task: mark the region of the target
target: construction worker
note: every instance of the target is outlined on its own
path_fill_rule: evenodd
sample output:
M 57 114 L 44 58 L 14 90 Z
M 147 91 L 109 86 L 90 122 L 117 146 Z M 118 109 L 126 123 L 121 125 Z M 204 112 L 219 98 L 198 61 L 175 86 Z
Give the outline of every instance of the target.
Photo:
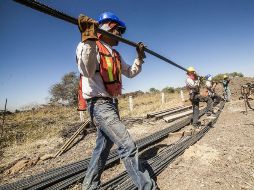
M 205 82 L 205 86 L 208 92 L 208 96 L 212 98 L 213 102 L 217 104 L 220 102 L 221 98 L 221 97 L 216 94 L 215 89 L 217 85 L 217 82 L 213 80 L 212 81 L 212 76 L 213 75 L 209 74 L 205 76 L 206 81 Z M 214 107 L 214 104 L 213 105 Z
M 224 94 L 224 100 L 228 102 L 230 101 L 230 97 L 231 93 L 229 88 L 229 84 L 230 80 L 228 76 L 226 74 L 225 76 L 224 74 L 222 83 L 223 85 L 224 91 L 223 96 Z
M 204 96 L 200 95 L 200 78 L 196 73 L 195 69 L 193 67 L 189 67 L 188 69 L 187 67 L 187 73 L 186 86 L 189 91 L 190 99 L 191 103 L 192 101 L 193 111 L 193 118 L 192 125 L 196 128 L 198 128 L 199 127 L 201 123 L 198 121 L 199 117 L 199 102 L 206 102 L 207 104 L 207 110 L 208 108 L 207 115 L 210 116 L 215 116 L 213 115 L 212 114 L 212 103 L 213 103 L 212 99 L 208 96 Z
M 138 150 L 136 145 L 125 126 L 120 120 L 119 116 L 117 96 L 121 94 L 122 84 L 121 75 L 131 78 L 140 73 L 145 56 L 143 43 L 139 43 L 137 50 L 137 57 L 131 66 L 125 63 L 121 55 L 112 47 L 118 45 L 118 41 L 96 32 L 98 28 L 120 36 L 125 33 L 126 27 L 124 22 L 119 19 L 116 15 L 110 12 L 105 12 L 100 15 L 98 22 L 85 16 L 80 16 L 78 20 L 79 28 L 82 34 L 82 40 L 78 45 L 76 52 L 76 56 L 78 68 L 82 76 L 83 92 L 83 96 L 87 103 L 87 109 L 90 114 L 91 120 L 95 125 L 97 129 L 97 134 L 96 145 L 93 151 L 91 159 L 83 182 L 82 189 L 99 189 L 101 175 L 105 166 L 107 158 L 114 143 L 117 145 L 118 153 L 124 164 L 129 175 L 138 189 L 147 190 L 151 190 L 158 189 L 153 179 L 151 179 L 147 170 L 141 170 L 141 166 L 138 157 Z

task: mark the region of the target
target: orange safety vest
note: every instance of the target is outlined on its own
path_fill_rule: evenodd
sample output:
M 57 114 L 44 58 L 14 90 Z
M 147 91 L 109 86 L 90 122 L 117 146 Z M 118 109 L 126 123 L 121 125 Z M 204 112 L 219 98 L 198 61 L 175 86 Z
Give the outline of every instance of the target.
M 122 91 L 121 69 L 121 61 L 120 54 L 115 50 L 113 50 L 113 57 L 108 50 L 100 41 L 96 41 L 96 44 L 98 48 L 100 56 L 100 66 L 99 71 L 101 76 L 104 83 L 105 88 L 108 93 L 112 96 L 117 97 L 115 96 L 121 95 Z
M 83 97 L 82 90 L 82 75 L 80 74 L 79 86 L 78 93 L 78 111 L 85 111 L 87 107 L 86 101 Z
M 116 96 L 121 95 L 122 91 L 121 69 L 121 61 L 120 54 L 115 50 L 113 50 L 113 57 L 108 50 L 100 41 L 96 41 L 96 44 L 98 48 L 100 56 L 100 67 L 99 71 L 103 81 L 106 90 L 110 95 L 115 97 Z M 79 86 L 78 93 L 78 111 L 82 111 L 86 110 L 87 106 L 86 101 L 83 97 L 82 92 L 82 75 L 80 74 Z

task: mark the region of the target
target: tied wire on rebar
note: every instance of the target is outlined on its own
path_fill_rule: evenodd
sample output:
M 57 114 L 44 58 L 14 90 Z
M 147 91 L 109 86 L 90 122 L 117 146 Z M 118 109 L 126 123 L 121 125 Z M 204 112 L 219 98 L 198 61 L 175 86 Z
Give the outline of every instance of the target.
M 50 7 L 37 1 L 31 0 L 14 0 L 14 1 L 44 13 L 60 19 L 76 25 L 78 25 L 78 23 L 77 19 L 66 14 Z M 111 38 L 117 40 L 134 47 L 138 47 L 138 44 L 136 43 L 106 31 L 99 28 L 96 31 Z M 187 69 L 186 69 L 180 65 L 179 65 L 165 57 L 145 47 L 144 50 L 146 52 L 168 63 L 182 70 L 187 72 Z

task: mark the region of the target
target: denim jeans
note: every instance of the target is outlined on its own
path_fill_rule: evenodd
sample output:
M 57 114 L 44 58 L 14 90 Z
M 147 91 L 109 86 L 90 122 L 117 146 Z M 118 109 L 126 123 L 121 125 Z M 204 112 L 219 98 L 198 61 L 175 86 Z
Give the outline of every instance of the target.
M 224 88 L 224 93 L 223 93 L 225 101 L 228 101 L 229 102 L 231 97 L 231 93 L 229 88 Z
M 195 95 L 194 95 L 192 100 L 193 112 L 193 121 L 192 123 L 194 126 L 197 125 L 199 117 L 199 102 L 206 102 L 207 104 L 207 110 L 208 112 L 212 112 L 213 102 L 211 98 L 212 97 L 206 96 L 202 96 L 198 94 L 197 94 Z
M 86 174 L 85 178 L 83 182 L 82 189 L 85 190 L 99 189 L 101 175 L 104 169 L 108 155 L 114 143 L 117 145 L 117 150 L 119 155 L 122 160 L 129 175 L 138 189 L 147 190 L 152 190 L 156 189 L 156 186 L 154 180 L 150 178 L 150 176 L 147 170 L 141 170 L 142 167 L 139 162 L 138 157 L 138 151 L 136 146 L 133 140 L 123 124 L 120 120 L 119 116 L 118 105 L 117 101 L 109 98 L 94 98 L 87 101 L 88 108 L 91 118 L 95 125 L 97 129 L 97 134 L 96 145 L 93 151 L 92 155 Z

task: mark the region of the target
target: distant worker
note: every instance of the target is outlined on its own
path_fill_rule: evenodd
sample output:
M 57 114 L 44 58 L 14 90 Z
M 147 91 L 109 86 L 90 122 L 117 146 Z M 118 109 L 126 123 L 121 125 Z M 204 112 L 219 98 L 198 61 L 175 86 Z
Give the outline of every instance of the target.
M 193 67 L 189 67 L 187 70 L 187 73 L 186 86 L 189 91 L 190 99 L 191 103 L 192 101 L 193 111 L 193 120 L 192 125 L 197 128 L 198 127 L 200 126 L 200 122 L 198 121 L 199 117 L 199 102 L 206 102 L 208 111 L 207 114 L 209 116 L 215 116 L 213 115 L 212 114 L 212 103 L 213 103 L 212 99 L 208 96 L 201 96 L 200 93 L 200 80 L 196 73 L 195 69 Z
M 229 102 L 230 100 L 231 92 L 230 91 L 229 84 L 230 80 L 228 76 L 226 75 L 224 75 L 223 78 L 222 85 L 223 83 L 224 93 L 223 93 L 225 101 Z
M 141 170 L 141 166 L 138 157 L 138 150 L 136 145 L 125 126 L 120 120 L 119 115 L 117 95 L 121 95 L 122 87 L 122 74 L 129 78 L 135 77 L 141 70 L 144 57 L 145 59 L 144 46 L 140 41 L 137 51 L 137 57 L 131 66 L 125 63 L 122 57 L 113 47 L 118 45 L 118 41 L 105 35 L 96 32 L 98 27 L 99 28 L 115 35 L 121 36 L 126 31 L 126 25 L 114 14 L 110 12 L 106 12 L 101 14 L 97 22 L 90 18 L 81 15 L 78 20 L 79 28 L 82 34 L 82 41 L 78 44 L 76 52 L 76 58 L 79 71 L 82 76 L 82 92 L 87 104 L 87 109 L 90 114 L 91 120 L 95 125 L 97 129 L 97 134 L 96 145 L 93 151 L 92 155 L 82 187 L 83 190 L 87 189 L 91 190 L 95 189 L 99 189 L 101 176 L 111 149 L 115 143 L 117 146 L 119 155 L 124 164 L 129 175 L 138 189 L 147 190 L 154 190 L 158 187 L 150 176 L 147 170 Z
M 212 98 L 213 102 L 217 104 L 218 103 L 220 102 L 221 98 L 221 97 L 216 94 L 215 89 L 218 83 L 216 81 L 212 80 L 212 76 L 213 75 L 209 74 L 205 76 L 206 81 L 205 82 L 205 86 L 208 92 L 208 96 Z M 213 105 L 214 107 L 214 104 Z

